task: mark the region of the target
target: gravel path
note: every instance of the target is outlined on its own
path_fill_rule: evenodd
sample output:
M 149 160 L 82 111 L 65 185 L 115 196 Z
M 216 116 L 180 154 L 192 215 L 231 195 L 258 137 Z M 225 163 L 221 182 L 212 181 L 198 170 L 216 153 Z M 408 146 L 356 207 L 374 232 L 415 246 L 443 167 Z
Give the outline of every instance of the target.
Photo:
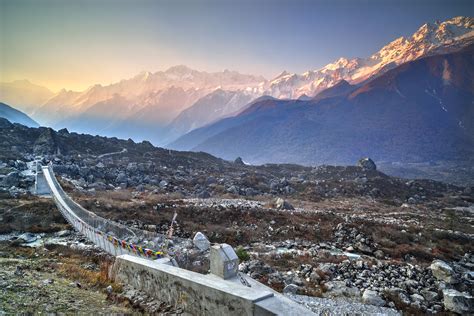
M 351 315 L 377 315 L 398 316 L 402 314 L 391 308 L 380 307 L 347 301 L 342 299 L 330 299 L 300 295 L 286 294 L 289 298 L 303 305 L 314 312 L 318 315 L 330 316 Z

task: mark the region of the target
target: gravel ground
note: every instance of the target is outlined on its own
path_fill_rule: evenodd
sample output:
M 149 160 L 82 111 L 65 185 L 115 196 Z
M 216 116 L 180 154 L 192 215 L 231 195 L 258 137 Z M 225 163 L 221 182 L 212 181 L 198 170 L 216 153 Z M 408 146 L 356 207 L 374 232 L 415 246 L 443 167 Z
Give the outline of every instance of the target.
M 107 300 L 107 296 L 103 292 L 93 289 L 81 288 L 77 285 L 76 281 L 59 276 L 53 272 L 46 271 L 45 267 L 49 266 L 52 260 L 48 259 L 0 258 L 0 315 L 12 315 L 20 313 L 33 314 L 47 313 L 86 314 L 92 315 L 103 314 L 129 314 L 134 312 L 129 308 L 112 304 Z
M 318 315 L 330 316 L 351 315 L 379 315 L 394 316 L 401 315 L 399 312 L 393 309 L 358 303 L 340 299 L 330 299 L 314 297 L 299 295 L 287 294 L 288 297 L 297 302 L 303 305 L 314 312 Z

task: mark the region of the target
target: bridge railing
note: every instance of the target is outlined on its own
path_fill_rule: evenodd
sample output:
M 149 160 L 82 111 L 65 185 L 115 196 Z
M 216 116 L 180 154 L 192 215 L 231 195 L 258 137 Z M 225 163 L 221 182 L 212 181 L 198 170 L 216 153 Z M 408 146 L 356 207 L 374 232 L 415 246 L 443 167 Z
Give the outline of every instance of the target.
M 51 166 L 42 166 L 43 174 L 51 190 L 53 198 L 59 210 L 67 221 L 78 231 L 84 235 L 96 245 L 112 255 L 120 255 L 125 254 L 152 259 L 160 258 L 167 252 L 163 247 L 167 243 L 167 239 L 165 235 L 131 228 L 116 222 L 105 219 L 87 210 L 71 199 L 64 191 L 55 176 Z M 179 238 L 173 238 L 173 241 L 180 242 Z

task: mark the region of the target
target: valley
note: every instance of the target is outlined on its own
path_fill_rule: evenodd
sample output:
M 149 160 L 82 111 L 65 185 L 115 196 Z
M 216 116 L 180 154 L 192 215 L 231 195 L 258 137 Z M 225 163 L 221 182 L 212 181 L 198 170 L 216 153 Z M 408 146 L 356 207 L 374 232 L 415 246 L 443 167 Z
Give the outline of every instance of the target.
M 34 234 L 52 234 L 68 228 L 49 200 L 40 203 L 28 195 L 30 181 L 24 173 L 28 161 L 41 154 L 44 162 L 51 161 L 63 187 L 81 205 L 100 216 L 136 228 L 165 234 L 175 211 L 177 216 L 174 232 L 176 237 L 191 238 L 200 231 L 213 243 L 228 243 L 240 250 L 242 261 L 239 267 L 241 271 L 320 313 L 325 309 L 335 314 L 334 299 L 343 300 L 346 310 L 355 309 L 365 312 L 393 313 L 397 310 L 409 313 L 442 313 L 447 310 L 456 311 L 466 305 L 451 306 L 447 298 L 449 288 L 469 302 L 466 292 L 472 291 L 472 241 L 474 237 L 472 209 L 474 201 L 473 188 L 446 184 L 430 180 L 413 180 L 390 177 L 376 170 L 376 165 L 370 160 L 361 161 L 358 165 L 344 167 L 330 166 L 311 167 L 271 164 L 256 166 L 244 165 L 240 159 L 230 162 L 202 153 L 172 151 L 154 147 L 150 144 L 27 127 L 3 121 L 2 126 L 2 182 L 3 187 L 2 234 L 29 230 Z M 208 263 L 197 248 L 177 248 L 173 252 L 181 266 L 205 273 Z M 449 277 L 438 273 L 444 263 L 450 266 Z M 48 215 L 39 222 L 35 218 L 45 211 Z M 37 211 L 27 211 L 33 202 Z M 375 309 L 388 306 L 391 310 Z M 18 223 L 18 214 L 24 214 Z

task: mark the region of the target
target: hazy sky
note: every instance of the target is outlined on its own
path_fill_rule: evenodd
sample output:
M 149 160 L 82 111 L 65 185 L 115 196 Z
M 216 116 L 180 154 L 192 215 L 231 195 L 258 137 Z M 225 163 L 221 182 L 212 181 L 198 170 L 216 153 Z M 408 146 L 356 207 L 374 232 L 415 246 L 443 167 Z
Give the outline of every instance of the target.
M 240 1 L 234 0 L 186 0 L 152 1 L 128 0 L 0 0 L 0 81 L 27 79 L 55 90 L 60 88 L 83 89 L 94 83 L 106 84 L 131 77 L 144 70 L 154 72 L 178 64 L 184 64 L 199 70 L 214 71 L 229 69 L 272 77 L 284 70 L 299 72 L 318 68 L 340 57 L 365 57 L 376 51 L 386 43 L 402 35 L 409 35 L 425 22 L 444 20 L 458 15 L 474 16 L 474 6 L 471 0 L 378 1 L 358 0 L 339 1 L 269 0 Z

